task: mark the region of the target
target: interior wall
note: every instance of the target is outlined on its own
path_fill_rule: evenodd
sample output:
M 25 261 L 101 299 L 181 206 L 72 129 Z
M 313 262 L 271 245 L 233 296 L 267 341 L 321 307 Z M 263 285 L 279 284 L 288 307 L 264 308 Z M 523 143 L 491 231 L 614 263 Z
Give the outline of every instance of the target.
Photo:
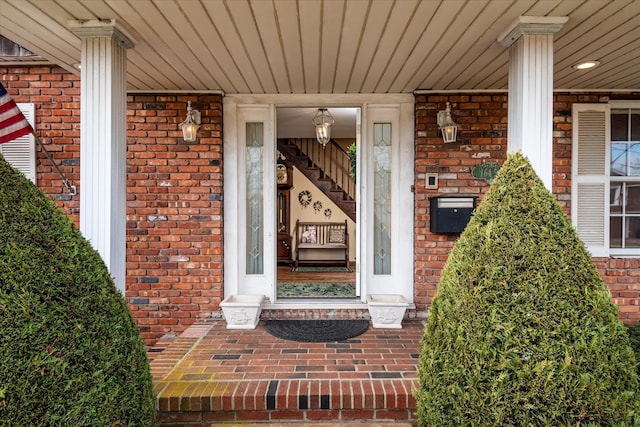
M 295 231 L 295 224 L 298 219 L 303 222 L 343 222 L 347 219 L 347 226 L 349 237 L 349 259 L 351 262 L 355 261 L 356 237 L 356 223 L 350 219 L 347 215 L 315 186 L 304 174 L 294 167 L 293 170 L 293 185 L 291 189 L 291 196 L 290 217 L 291 221 L 290 228 L 293 234 Z M 304 208 L 298 200 L 299 193 L 306 190 L 311 193 L 312 199 L 309 205 Z M 321 201 L 322 209 L 317 212 L 312 205 L 317 201 Z M 331 209 L 331 217 L 326 217 L 324 213 L 325 209 Z
M 334 142 L 339 145 L 342 149 L 348 152 L 348 149 L 351 144 L 355 143 L 355 139 L 353 138 L 332 138 Z

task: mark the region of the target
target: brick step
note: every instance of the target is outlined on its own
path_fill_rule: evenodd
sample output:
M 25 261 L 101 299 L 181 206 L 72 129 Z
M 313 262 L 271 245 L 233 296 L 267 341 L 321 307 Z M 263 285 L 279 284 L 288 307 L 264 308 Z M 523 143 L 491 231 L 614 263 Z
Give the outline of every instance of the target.
M 178 336 L 168 336 L 149 352 L 159 421 L 166 427 L 199 427 L 247 422 L 256 423 L 279 423 L 295 425 L 336 421 L 372 426 L 389 422 L 412 423 L 415 419 L 416 402 L 412 393 L 418 382 L 417 367 L 423 331 L 423 321 L 404 321 L 402 329 L 377 329 L 370 326 L 363 334 L 348 340 L 337 342 L 298 342 L 277 338 L 269 333 L 262 320 L 255 329 L 241 330 L 227 329 L 223 319 L 195 323 Z
M 372 319 L 366 306 L 359 308 L 326 308 L 300 309 L 278 308 L 263 308 L 260 317 L 261 320 L 274 320 L 293 319 L 308 320 L 312 319 L 343 320 L 348 320 L 361 319 L 368 320 Z M 421 320 L 425 318 L 425 313 L 417 311 L 412 303 L 406 310 L 404 316 L 404 320 Z M 215 317 L 222 318 L 221 313 Z
M 416 403 L 411 393 L 415 381 L 400 378 L 379 379 L 329 380 L 284 380 L 228 381 L 212 382 L 205 387 L 198 387 L 191 384 L 168 384 L 157 401 L 158 417 L 163 425 L 208 426 L 212 423 L 245 421 L 282 422 L 334 421 L 339 420 L 350 422 L 377 422 L 400 421 L 409 422 L 415 418 Z
M 346 422 L 305 422 L 293 421 L 291 422 L 242 422 L 224 423 L 224 425 L 231 425 L 241 427 L 252 427 L 256 426 L 259 427 L 267 424 L 273 427 L 290 427 L 295 425 L 297 427 L 360 427 L 366 426 L 367 427 L 412 427 L 417 424 L 406 422 L 397 421 L 381 422 L 362 421 Z
M 273 320 L 294 319 L 307 320 L 311 319 L 344 320 L 348 320 L 361 319 L 370 320 L 370 316 L 367 307 L 365 306 L 362 308 L 338 309 L 323 309 L 319 308 L 311 309 L 293 309 L 267 308 L 263 309 L 260 316 L 261 320 Z

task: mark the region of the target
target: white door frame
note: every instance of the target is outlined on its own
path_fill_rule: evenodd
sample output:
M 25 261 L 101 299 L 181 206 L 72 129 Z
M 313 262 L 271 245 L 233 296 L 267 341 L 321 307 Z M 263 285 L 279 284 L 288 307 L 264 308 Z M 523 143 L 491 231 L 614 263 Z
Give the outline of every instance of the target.
M 275 151 L 271 149 L 274 130 L 274 108 L 268 105 L 256 104 L 238 104 L 230 107 L 225 113 L 225 122 L 224 173 L 224 245 L 225 257 L 224 270 L 225 296 L 239 294 L 262 294 L 274 301 L 275 261 L 271 263 L 273 249 L 268 248 L 275 248 L 275 219 L 274 198 L 270 196 L 275 193 L 275 179 L 265 171 L 275 171 Z M 247 238 L 245 222 L 246 204 L 246 143 L 245 139 L 246 123 L 259 122 L 263 123 L 263 188 L 263 250 L 264 254 L 262 274 L 246 274 L 246 244 Z
M 224 129 L 223 147 L 224 169 L 224 296 L 253 293 L 265 294 L 272 302 L 276 301 L 275 188 L 275 174 L 266 171 L 275 171 L 275 119 L 276 107 L 357 107 L 361 108 L 360 145 L 358 167 L 356 254 L 356 268 L 360 300 L 365 301 L 367 293 L 387 293 L 402 294 L 410 303 L 414 300 L 413 277 L 413 195 L 410 189 L 414 182 L 414 124 L 413 119 L 414 97 L 410 94 L 375 95 L 361 94 L 350 95 L 344 94 L 298 95 L 228 95 L 224 97 L 223 119 Z M 371 163 L 371 150 L 367 148 L 373 120 L 392 122 L 396 130 L 392 152 L 393 205 L 392 274 L 383 276 L 373 275 L 373 239 L 367 237 L 372 229 L 371 220 L 372 198 L 372 173 L 368 167 Z M 242 214 L 245 209 L 244 190 L 244 130 L 246 121 L 263 121 L 265 130 L 264 185 L 265 237 L 264 273 L 260 275 L 245 275 L 245 232 Z
M 412 189 L 414 182 L 414 146 L 413 97 L 411 103 L 383 104 L 369 104 L 363 106 L 363 122 L 361 135 L 363 142 L 361 152 L 361 164 L 370 166 L 362 169 L 364 176 L 360 176 L 361 202 L 358 210 L 362 213 L 360 219 L 360 243 L 365 252 L 361 260 L 361 289 L 364 296 L 368 294 L 401 294 L 409 302 L 414 302 L 414 199 Z M 374 163 L 373 128 L 375 123 L 391 123 L 391 231 L 391 274 L 374 274 L 374 174 L 373 167 Z

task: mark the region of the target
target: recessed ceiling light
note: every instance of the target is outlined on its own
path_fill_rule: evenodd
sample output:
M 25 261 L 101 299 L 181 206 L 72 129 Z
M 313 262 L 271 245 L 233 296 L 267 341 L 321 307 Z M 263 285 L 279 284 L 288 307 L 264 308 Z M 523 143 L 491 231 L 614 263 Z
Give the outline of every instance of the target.
M 71 65 L 75 68 L 80 70 L 81 68 L 81 63 L 74 63 Z
M 588 61 L 584 61 L 576 64 L 571 67 L 578 70 L 583 70 L 593 68 L 599 65 L 601 63 L 598 61 L 594 60 L 590 60 Z

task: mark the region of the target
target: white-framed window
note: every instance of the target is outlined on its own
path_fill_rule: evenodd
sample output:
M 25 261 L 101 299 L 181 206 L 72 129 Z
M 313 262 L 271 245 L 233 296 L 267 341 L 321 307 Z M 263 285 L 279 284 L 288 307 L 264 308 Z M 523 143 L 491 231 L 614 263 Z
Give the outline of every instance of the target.
M 610 191 L 614 192 L 616 197 L 610 204 L 609 244 L 612 252 L 620 250 L 629 251 L 640 254 L 640 102 L 635 105 L 612 105 L 611 113 L 610 158 Z
M 23 173 L 27 178 L 36 184 L 35 140 L 33 134 L 29 133 L 14 140 L 0 145 L 0 152 L 7 161 L 15 168 Z M 32 127 L 35 129 L 35 107 L 33 103 L 18 103 L 16 104 Z
M 608 104 L 575 104 L 573 110 L 573 188 L 574 202 L 572 206 L 572 219 L 581 238 L 594 256 L 640 256 L 640 102 L 627 102 L 613 101 Z

